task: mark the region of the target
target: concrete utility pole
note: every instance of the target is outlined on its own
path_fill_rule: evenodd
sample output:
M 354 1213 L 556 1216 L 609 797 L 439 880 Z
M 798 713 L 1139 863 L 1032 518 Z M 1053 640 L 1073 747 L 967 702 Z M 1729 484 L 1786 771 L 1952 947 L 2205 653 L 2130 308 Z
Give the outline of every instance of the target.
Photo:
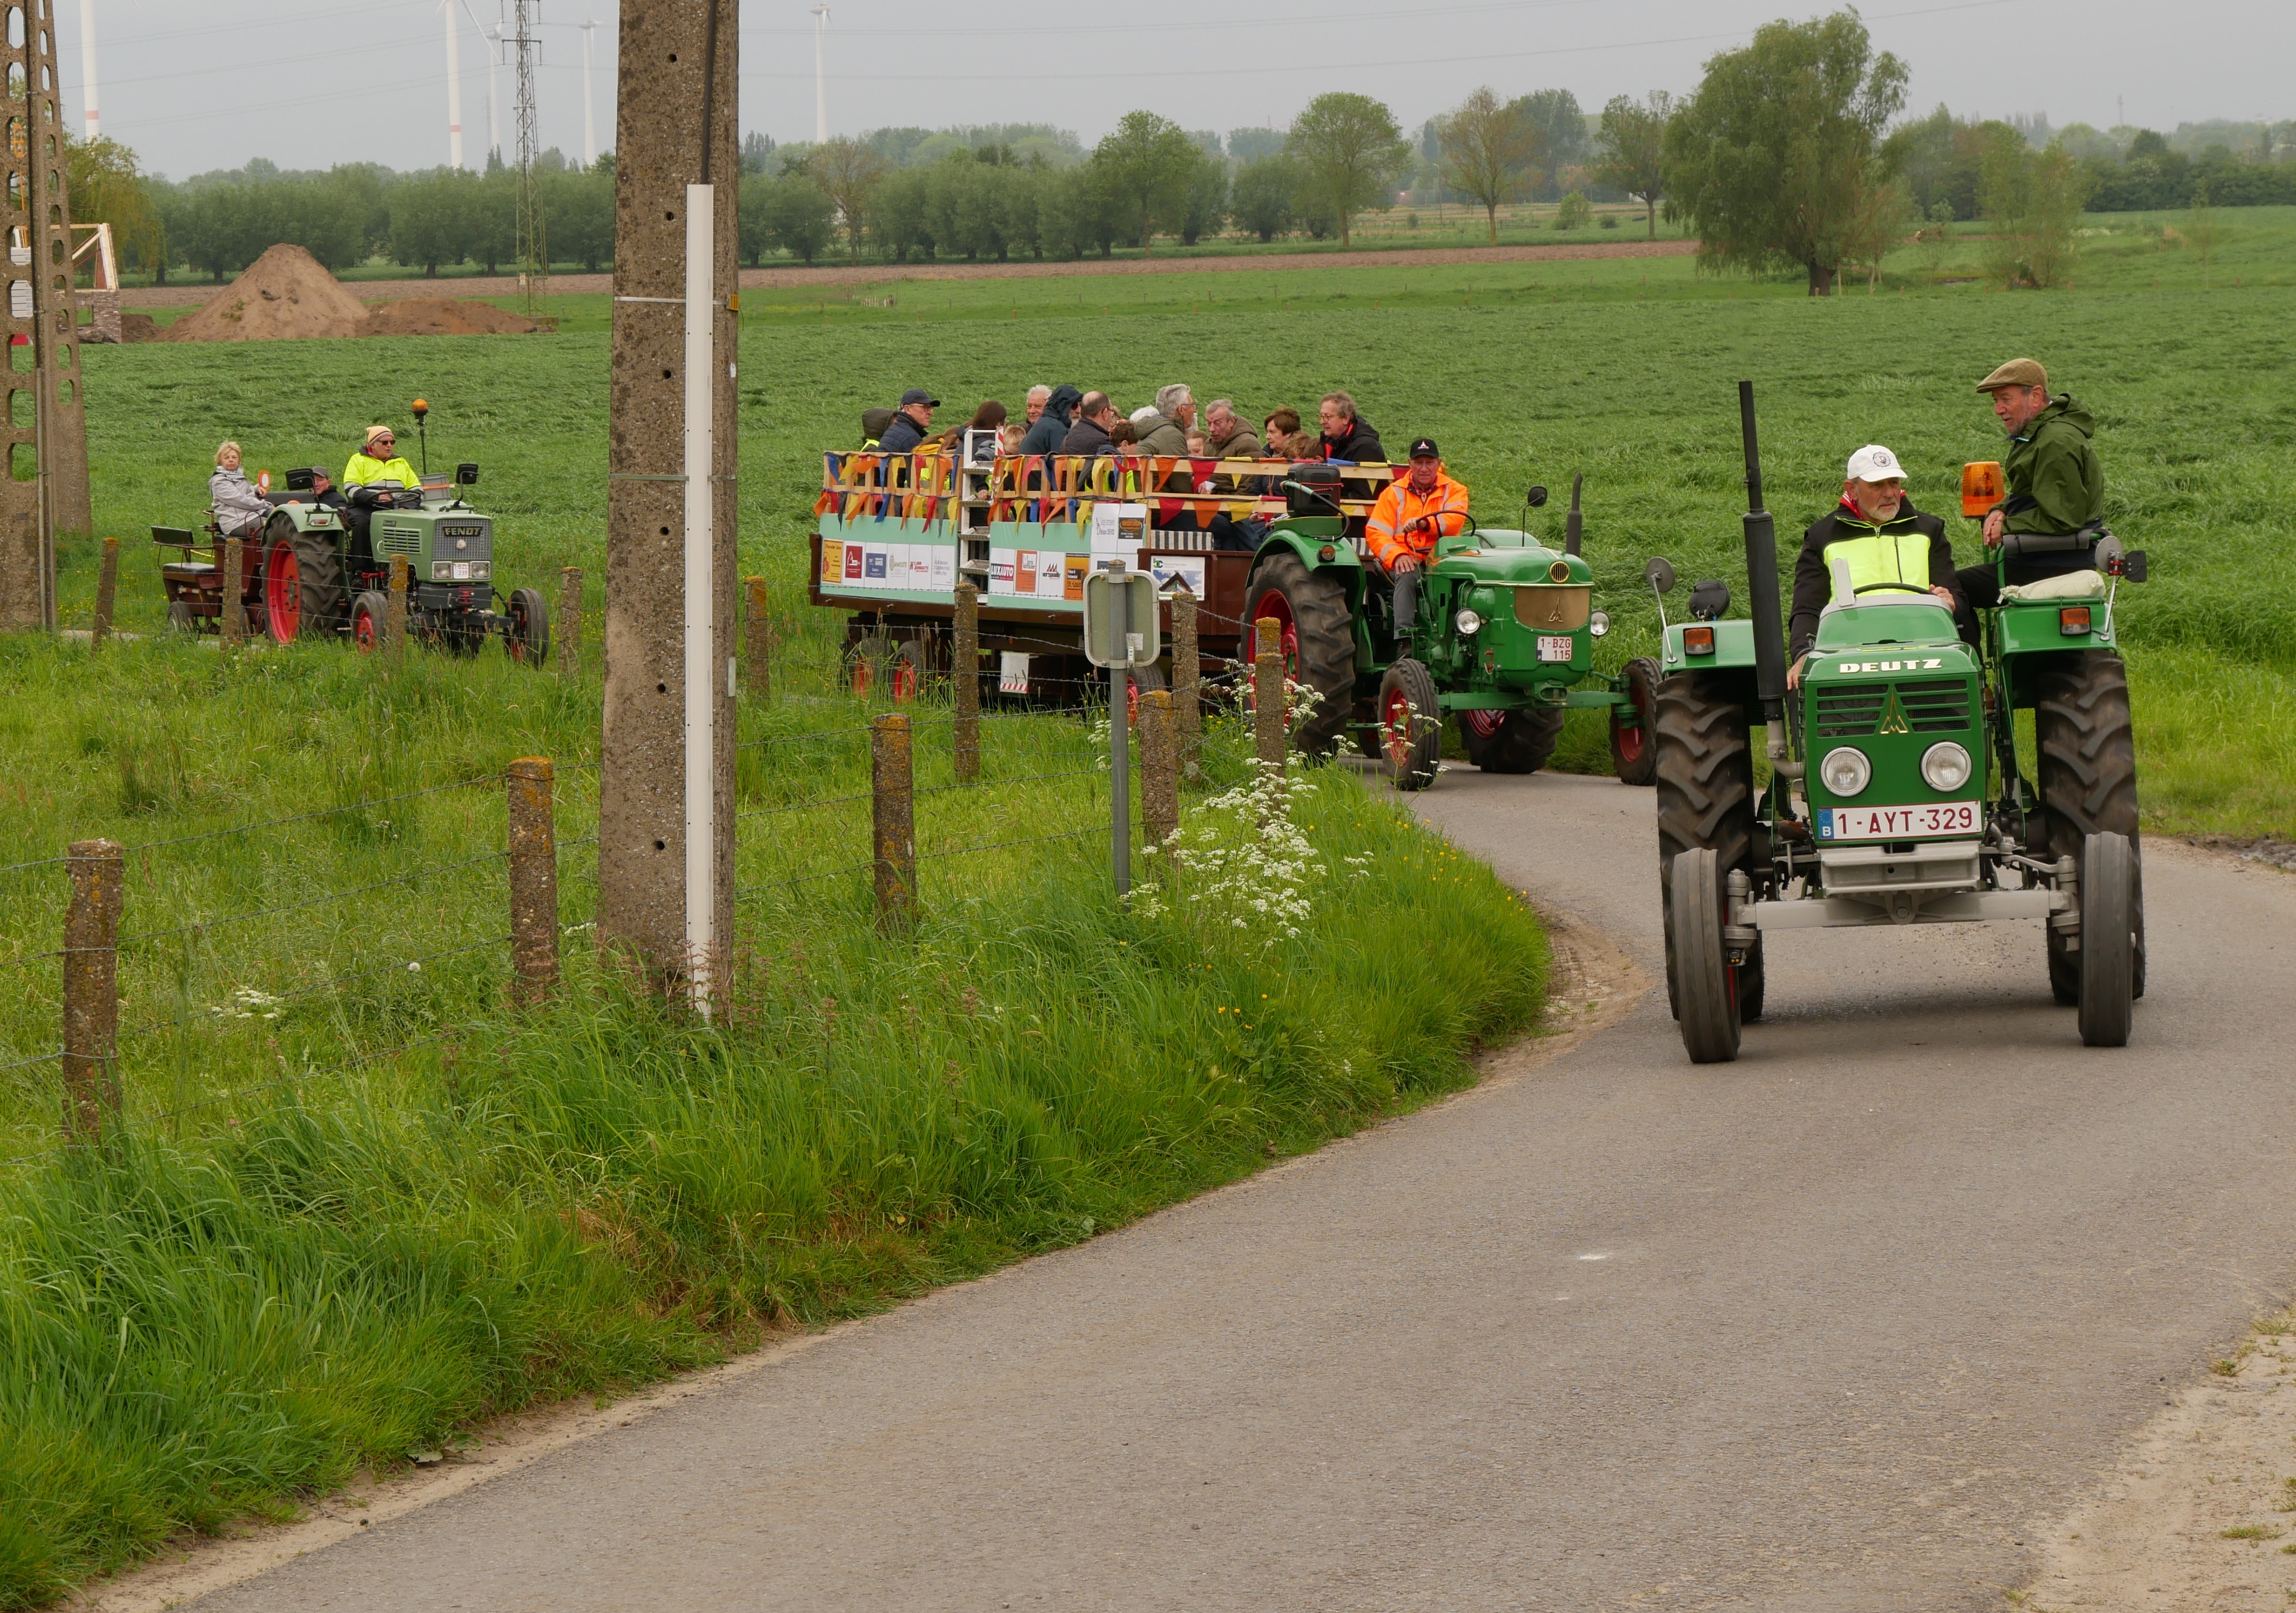
M 91 143 L 100 137 L 100 119 L 98 107 L 98 71 L 94 18 L 94 0 L 80 0 L 84 132 L 86 140 Z
M 445 27 L 449 148 L 449 167 L 458 170 L 464 168 L 462 127 L 461 80 L 459 63 L 459 23 L 455 10 L 455 0 L 441 0 L 441 13 Z M 84 6 L 93 0 L 83 0 Z
M 825 144 L 829 138 L 825 103 L 824 37 L 829 8 L 826 3 L 816 4 L 811 10 L 816 22 L 816 144 Z
M 542 314 L 548 272 L 546 234 L 537 182 L 536 164 L 539 155 L 534 57 L 539 44 L 532 31 L 532 12 L 538 7 L 538 0 L 512 0 L 517 61 L 515 78 L 519 186 L 517 239 L 524 311 L 530 316 Z
M 737 241 L 737 0 L 622 0 L 618 72 L 615 265 L 597 933 L 602 947 L 636 964 L 656 990 L 709 1007 L 734 938 L 734 667 L 736 640 L 735 280 Z
M 0 439 L 7 463 L 0 469 L 0 627 L 55 626 L 55 536 L 91 530 L 86 435 L 72 278 L 72 240 L 66 189 L 52 9 L 20 31 L 20 43 L 0 34 L 0 76 L 24 86 L 20 116 L 11 120 L 9 182 L 0 189 L 0 226 L 7 242 L 6 300 L 0 322 L 8 358 L 0 377 Z
M 598 156 L 594 117 L 594 36 L 598 24 L 594 19 L 581 23 L 583 54 L 583 89 L 584 166 L 586 169 L 594 167 Z

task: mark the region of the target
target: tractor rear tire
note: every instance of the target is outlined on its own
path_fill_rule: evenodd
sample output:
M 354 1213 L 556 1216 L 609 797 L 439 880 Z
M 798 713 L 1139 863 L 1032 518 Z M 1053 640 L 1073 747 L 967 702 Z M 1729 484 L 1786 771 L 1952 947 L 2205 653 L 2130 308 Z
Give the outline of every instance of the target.
M 1294 728 L 1293 747 L 1310 757 L 1327 757 L 1336 752 L 1353 708 L 1356 648 L 1353 624 L 1341 585 L 1330 573 L 1311 573 L 1291 549 L 1279 544 L 1266 549 L 1254 567 L 1246 591 L 1245 650 L 1250 651 L 1254 621 L 1271 615 L 1282 623 L 1287 675 L 1315 692 L 1318 698 L 1312 713 Z
M 1561 710 L 1522 710 L 1507 711 L 1496 731 L 1480 741 L 1472 758 L 1483 772 L 1502 774 L 1528 774 L 1537 772 L 1549 759 L 1562 735 L 1565 713 Z
M 1399 790 L 1415 791 L 1431 784 L 1439 769 L 1443 726 L 1438 691 L 1429 669 L 1415 659 L 1406 658 L 1392 664 L 1382 678 L 1379 700 L 1383 753 L 1391 783 Z
M 388 597 L 378 590 L 365 590 L 357 596 L 351 605 L 350 640 L 353 648 L 361 654 L 371 654 L 382 648 L 386 641 L 388 616 Z
M 1679 1019 L 1681 1011 L 1672 909 L 1672 868 L 1680 852 L 1702 848 L 1714 851 L 1722 878 L 1733 868 L 1750 867 L 1755 823 L 1752 758 L 1745 709 L 1726 682 L 1708 674 L 1677 674 L 1660 682 L 1656 691 L 1654 767 L 1669 1008 Z
M 2085 1046 L 2127 1046 L 2132 1029 L 2136 929 L 2136 854 L 2128 838 L 2108 830 L 2088 835 L 2082 852 L 2081 908 L 2081 946 L 2077 959 L 2079 980 L 2078 1011 L 2079 1030 Z
M 2133 870 L 2133 997 L 2142 998 L 2145 986 L 2145 948 L 2136 758 L 2125 667 L 2118 655 L 2105 651 L 2085 651 L 2059 657 L 2038 673 L 2034 688 L 2040 820 L 2048 857 L 2071 856 L 2079 867 L 2087 838 L 2100 832 L 2116 832 L 2127 840 Z M 2078 954 L 2067 950 L 2054 929 L 2048 931 L 2048 958 L 2052 989 L 2059 1003 L 2070 1006 L 2079 1003 L 2082 969 Z
M 1655 745 L 1656 690 L 1661 673 L 1655 659 L 1639 656 L 1628 661 L 1620 676 L 1624 692 L 1638 717 L 1638 726 L 1622 726 L 1619 708 L 1612 707 L 1610 717 L 1610 745 L 1614 774 L 1622 783 L 1637 787 L 1652 785 L 1656 777 L 1656 749 Z
M 540 670 L 548 659 L 551 639 L 551 626 L 547 605 L 538 591 L 531 589 L 514 589 L 507 602 L 508 625 L 503 639 L 506 653 L 512 661 Z
M 298 575 L 299 607 L 298 637 L 334 634 L 348 626 L 348 600 L 341 554 L 332 539 L 324 533 L 293 532 L 292 547 Z M 274 530 L 283 525 L 291 529 L 291 521 L 275 517 Z
M 1676 954 L 1673 974 L 1677 982 L 1679 1029 L 1693 1063 L 1728 1062 L 1737 1056 L 1742 1034 L 1737 972 L 1727 963 L 1723 931 L 1726 910 L 1723 882 L 1726 874 L 1712 848 L 1697 847 L 1682 850 L 1673 860 L 1669 875 L 1669 906 Z

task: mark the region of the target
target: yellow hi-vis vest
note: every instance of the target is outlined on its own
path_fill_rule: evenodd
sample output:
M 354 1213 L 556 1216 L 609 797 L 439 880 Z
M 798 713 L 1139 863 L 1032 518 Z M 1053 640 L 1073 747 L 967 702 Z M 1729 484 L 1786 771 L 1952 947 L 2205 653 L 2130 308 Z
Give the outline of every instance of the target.
M 1879 594 L 1910 594 L 1926 595 L 1931 585 L 1931 537 L 1925 533 L 1911 530 L 1895 534 L 1877 532 L 1826 544 L 1822 555 L 1833 581 L 1833 604 L 1848 604 Z

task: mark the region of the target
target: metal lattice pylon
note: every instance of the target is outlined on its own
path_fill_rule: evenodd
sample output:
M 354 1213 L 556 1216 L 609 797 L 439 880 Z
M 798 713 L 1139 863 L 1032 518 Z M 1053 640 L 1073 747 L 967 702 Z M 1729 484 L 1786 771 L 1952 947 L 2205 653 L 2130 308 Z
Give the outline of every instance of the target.
M 4 75 L 5 164 L 0 177 L 0 224 L 6 243 L 5 298 L 0 325 L 6 337 L 6 368 L 0 371 L 0 454 L 7 462 L 0 469 L 0 629 L 55 625 L 55 537 L 59 532 L 86 533 L 92 528 L 73 279 L 73 254 L 51 6 L 27 7 L 17 12 L 20 45 L 0 33 L 0 75 Z
M 534 53 L 538 44 L 532 29 L 540 0 L 512 0 L 515 74 L 516 140 L 519 176 L 518 247 L 524 313 L 531 316 L 541 315 L 548 274 L 546 233 L 537 184 L 537 161 L 538 155 Z

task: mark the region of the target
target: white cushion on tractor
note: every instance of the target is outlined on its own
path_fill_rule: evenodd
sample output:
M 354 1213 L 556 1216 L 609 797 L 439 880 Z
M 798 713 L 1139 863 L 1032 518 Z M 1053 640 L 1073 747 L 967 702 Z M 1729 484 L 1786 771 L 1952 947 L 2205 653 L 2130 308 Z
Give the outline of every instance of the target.
M 2084 569 L 2026 584 L 2006 586 L 2000 592 L 2004 602 L 2031 602 L 2103 596 L 2108 592 L 2103 574 L 2094 569 Z

